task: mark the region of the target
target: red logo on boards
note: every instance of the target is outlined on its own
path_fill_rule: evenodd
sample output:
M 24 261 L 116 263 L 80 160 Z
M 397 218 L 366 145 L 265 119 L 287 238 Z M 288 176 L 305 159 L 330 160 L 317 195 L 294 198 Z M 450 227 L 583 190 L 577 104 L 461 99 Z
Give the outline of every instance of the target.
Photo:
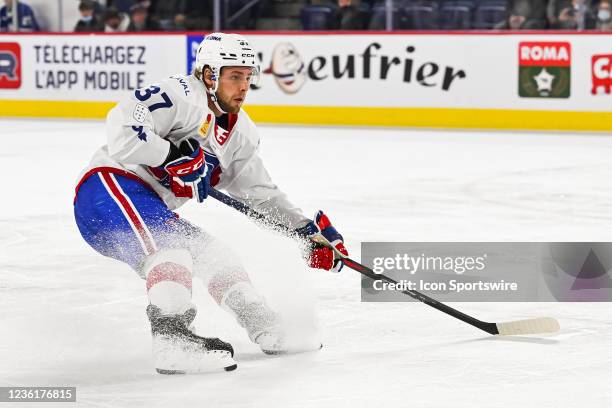
M 567 42 L 519 42 L 519 96 L 533 98 L 569 98 L 571 87 L 571 44 Z
M 519 45 L 519 66 L 536 66 L 540 67 L 544 66 L 567 67 L 571 66 L 571 46 L 569 42 L 521 42 Z
M 593 95 L 597 95 L 599 88 L 603 88 L 604 92 L 609 95 L 612 91 L 612 54 L 608 54 L 606 55 L 596 55 L 592 56 L 592 88 L 591 92 Z
M 21 55 L 20 44 L 13 42 L 0 42 L 0 89 L 16 89 L 21 87 Z

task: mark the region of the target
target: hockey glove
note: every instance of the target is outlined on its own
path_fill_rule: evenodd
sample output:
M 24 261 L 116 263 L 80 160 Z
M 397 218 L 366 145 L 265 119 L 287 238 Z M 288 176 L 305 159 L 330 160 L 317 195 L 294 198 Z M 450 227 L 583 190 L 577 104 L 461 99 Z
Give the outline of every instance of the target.
M 198 202 L 202 202 L 207 198 L 210 185 L 210 178 L 211 172 L 206 164 L 203 151 L 197 140 L 192 137 L 181 142 L 178 148 L 171 143 L 170 152 L 166 161 L 163 165 L 163 169 L 167 172 L 170 178 L 170 188 L 176 197 L 197 198 Z
M 315 215 L 315 219 L 303 227 L 297 230 L 298 234 L 313 237 L 318 234 L 322 235 L 334 247 L 343 255 L 348 256 L 348 252 L 345 248 L 342 235 L 335 229 L 327 216 L 322 211 L 318 211 Z M 305 255 L 308 265 L 312 268 L 322 269 L 334 272 L 340 272 L 343 266 L 341 259 L 336 257 L 334 251 L 330 248 L 317 243 L 312 242 L 307 249 Z

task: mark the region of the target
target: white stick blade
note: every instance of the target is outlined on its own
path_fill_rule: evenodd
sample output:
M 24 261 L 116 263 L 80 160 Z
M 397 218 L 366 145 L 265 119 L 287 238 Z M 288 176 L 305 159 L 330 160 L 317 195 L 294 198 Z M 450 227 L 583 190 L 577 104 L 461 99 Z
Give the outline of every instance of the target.
M 538 318 L 514 321 L 510 322 L 496 323 L 498 329 L 499 335 L 524 335 L 531 334 L 552 333 L 560 330 L 560 326 L 557 320 L 549 317 L 542 318 Z

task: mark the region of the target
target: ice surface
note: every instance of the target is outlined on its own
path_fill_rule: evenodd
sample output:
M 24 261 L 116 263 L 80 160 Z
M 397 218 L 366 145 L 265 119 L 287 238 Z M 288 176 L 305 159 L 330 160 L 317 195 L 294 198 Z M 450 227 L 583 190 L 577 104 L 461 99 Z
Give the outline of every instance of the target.
M 563 330 L 556 334 L 539 337 L 494 338 L 419 303 L 364 304 L 359 301 L 359 275 L 348 270 L 336 275 L 305 269 L 293 243 L 250 224 L 243 216 L 209 199 L 204 204 L 190 203 L 178 212 L 229 243 L 241 256 L 257 287 L 301 328 L 318 326 L 317 335 L 325 345 L 322 351 L 273 358 L 262 354 L 228 315 L 216 307 L 201 286 L 194 285 L 194 298 L 200 309 L 196 322 L 200 334 L 219 336 L 235 345 L 239 367 L 235 372 L 195 376 L 159 376 L 152 368 L 144 284 L 128 267 L 96 254 L 81 239 L 72 220 L 73 187 L 78 173 L 105 138 L 102 122 L 2 120 L 0 125 L 3 141 L 0 157 L 2 180 L 2 211 L 0 227 L 0 385 L 76 385 L 80 407 L 372 407 L 606 407 L 612 405 L 612 306 L 604 303 L 462 303 L 453 306 L 487 321 L 503 321 L 550 315 L 559 319 Z M 277 127 L 259 127 L 263 137 L 262 154 L 275 181 L 309 214 L 323 208 L 347 239 L 347 246 L 358 260 L 360 241 L 612 241 L 612 140 L 609 136 Z

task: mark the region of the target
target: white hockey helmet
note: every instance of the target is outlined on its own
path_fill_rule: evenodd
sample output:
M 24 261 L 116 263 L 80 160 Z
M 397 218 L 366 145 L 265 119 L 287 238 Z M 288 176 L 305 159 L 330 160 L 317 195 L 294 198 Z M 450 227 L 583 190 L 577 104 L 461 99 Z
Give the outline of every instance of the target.
M 244 37 L 238 34 L 216 33 L 212 33 L 206 36 L 199 46 L 196 53 L 195 70 L 202 72 L 207 65 L 211 69 L 214 85 L 212 89 L 207 89 L 208 94 L 210 95 L 215 105 L 221 112 L 225 113 L 222 108 L 218 105 L 216 94 L 219 84 L 219 78 L 221 74 L 221 69 L 228 66 L 239 67 L 249 67 L 253 68 L 251 79 L 251 84 L 258 85 L 260 77 L 260 70 L 255 51 Z

